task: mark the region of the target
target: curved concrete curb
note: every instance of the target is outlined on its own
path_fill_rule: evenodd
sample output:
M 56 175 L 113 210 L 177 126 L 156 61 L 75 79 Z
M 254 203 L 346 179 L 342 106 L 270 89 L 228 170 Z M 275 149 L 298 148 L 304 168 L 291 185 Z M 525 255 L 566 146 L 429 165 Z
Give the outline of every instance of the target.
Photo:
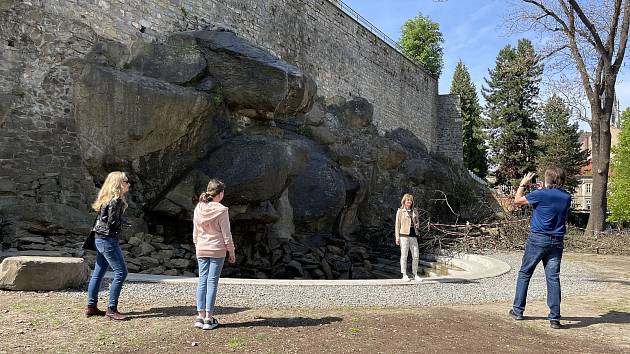
M 451 280 L 455 281 L 462 280 L 474 280 L 499 276 L 510 271 L 511 267 L 506 263 L 502 261 L 486 256 L 471 254 L 462 254 L 451 257 L 447 257 L 443 256 L 438 258 L 438 262 L 453 266 L 462 269 L 461 271 L 457 270 L 449 270 L 449 275 L 445 276 L 432 277 L 431 280 Z
M 511 268 L 507 263 L 490 257 L 470 254 L 465 254 L 452 257 L 438 257 L 438 263 L 443 263 L 454 266 L 463 270 L 449 270 L 447 276 L 424 277 L 422 282 L 414 281 L 406 282 L 399 279 L 370 279 L 348 280 L 300 280 L 278 279 L 256 279 L 234 278 L 220 278 L 220 284 L 252 285 L 276 285 L 299 286 L 351 286 L 415 285 L 424 283 L 447 282 L 462 282 L 484 278 L 495 277 L 509 272 Z M 127 281 L 161 283 L 197 283 L 198 277 L 191 277 L 156 275 L 133 273 L 128 273 Z M 109 271 L 105 278 L 112 278 L 113 274 Z

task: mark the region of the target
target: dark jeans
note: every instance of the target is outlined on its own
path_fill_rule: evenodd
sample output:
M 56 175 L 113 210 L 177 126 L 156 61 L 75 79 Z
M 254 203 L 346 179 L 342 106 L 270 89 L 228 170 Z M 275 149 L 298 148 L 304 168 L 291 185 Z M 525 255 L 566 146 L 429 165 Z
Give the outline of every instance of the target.
M 516 291 L 513 306 L 513 312 L 518 315 L 522 315 L 525 309 L 527 293 L 530 279 L 538 263 L 542 260 L 544 269 L 547 286 L 547 303 L 550 310 L 548 318 L 551 320 L 556 320 L 560 319 L 560 312 L 561 292 L 559 275 L 561 261 L 563 250 L 563 237 L 546 235 L 537 233 L 530 233 L 527 242 L 520 269 L 517 278 Z
M 117 307 L 119 296 L 121 292 L 123 281 L 127 278 L 128 270 L 123 255 L 121 251 L 118 239 L 114 238 L 96 238 L 95 241 L 97 252 L 95 266 L 90 280 L 88 286 L 88 306 L 96 306 L 98 299 L 98 294 L 102 280 L 107 270 L 110 265 L 114 273 L 114 277 L 110 286 L 109 301 L 108 308 Z

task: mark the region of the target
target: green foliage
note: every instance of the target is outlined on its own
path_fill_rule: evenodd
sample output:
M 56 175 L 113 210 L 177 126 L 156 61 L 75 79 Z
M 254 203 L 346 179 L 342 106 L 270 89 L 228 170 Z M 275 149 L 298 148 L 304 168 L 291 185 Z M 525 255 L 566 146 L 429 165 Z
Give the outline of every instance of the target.
M 244 347 L 246 345 L 246 341 L 238 337 L 234 337 L 229 339 L 226 345 L 231 350 L 236 350 L 236 349 Z
M 216 108 L 220 107 L 223 102 L 223 98 L 220 94 L 216 94 L 212 96 L 212 103 L 215 108 Z
M 439 24 L 433 21 L 429 18 L 418 14 L 417 16 L 406 21 L 401 28 L 401 36 L 399 40 L 399 44 L 403 49 L 404 53 L 413 59 L 426 69 L 431 74 L 436 77 L 440 76 L 443 65 L 443 51 L 442 44 L 444 40 L 442 34 L 439 29 Z
M 569 122 L 570 114 L 570 110 L 561 98 L 554 95 L 546 103 L 543 110 L 543 119 L 541 133 L 539 142 L 541 147 L 542 153 L 538 160 L 539 166 L 539 176 L 543 176 L 545 167 L 553 165 L 564 169 L 567 177 L 566 184 L 568 190 L 572 190 L 578 185 L 577 176 L 580 172 L 580 168 L 586 165 L 589 153 L 588 151 L 582 151 L 579 141 L 578 122 L 572 124 Z
M 217 109 L 224 103 L 224 97 L 222 87 L 223 86 L 219 85 L 212 91 L 214 91 L 212 96 L 211 97 L 212 103 L 214 108 Z
M 483 123 L 481 119 L 481 107 L 478 100 L 476 89 L 465 64 L 460 60 L 456 67 L 452 81 L 450 94 L 458 94 L 460 98 L 460 105 L 462 117 L 463 151 L 464 165 L 478 176 L 483 178 L 487 175 L 488 167 L 486 153 L 485 139 L 483 130 Z
M 482 93 L 486 101 L 485 111 L 489 119 L 488 123 L 490 135 L 490 157 L 496 168 L 495 174 L 498 185 L 507 185 L 522 177 L 527 171 L 535 171 L 538 152 L 536 144 L 538 123 L 535 118 L 537 107 L 536 99 L 538 95 L 543 66 L 538 58 L 530 41 L 526 39 L 520 39 L 516 48 L 509 45 L 500 50 L 496 60 L 495 68 L 489 71 L 490 78 L 485 80 L 488 87 L 482 87 Z
M 618 143 L 612 149 L 613 154 L 611 164 L 612 176 L 610 177 L 608 203 L 608 207 L 611 213 L 607 221 L 616 222 L 625 222 L 630 221 L 630 108 L 626 108 L 622 114 L 621 121 L 622 125 Z

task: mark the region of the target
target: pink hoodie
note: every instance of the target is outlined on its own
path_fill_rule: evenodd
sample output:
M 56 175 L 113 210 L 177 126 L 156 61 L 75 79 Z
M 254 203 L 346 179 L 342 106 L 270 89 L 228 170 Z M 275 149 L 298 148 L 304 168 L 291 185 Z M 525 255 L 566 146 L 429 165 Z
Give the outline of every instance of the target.
M 234 250 L 234 246 L 230 229 L 230 225 L 228 212 L 228 208 L 217 202 L 209 202 L 207 203 L 199 202 L 195 208 L 193 222 L 193 241 L 196 246 L 196 257 L 210 257 L 221 258 L 226 256 L 226 251 L 233 255 Z

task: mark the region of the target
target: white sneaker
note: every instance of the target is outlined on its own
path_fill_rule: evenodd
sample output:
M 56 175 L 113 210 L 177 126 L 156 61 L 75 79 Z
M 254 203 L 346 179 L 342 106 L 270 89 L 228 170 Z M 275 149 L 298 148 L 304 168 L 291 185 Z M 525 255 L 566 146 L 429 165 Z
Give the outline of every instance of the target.
M 415 275 L 414 278 L 415 281 L 421 282 L 423 281 L 423 277 L 422 279 L 419 275 Z
M 404 281 L 408 281 L 407 282 L 411 280 L 408 276 L 409 275 L 405 274 L 402 276 L 402 280 Z
M 211 330 L 219 326 L 219 324 L 217 320 L 213 317 L 209 318 L 207 318 L 203 320 L 203 325 L 202 329 L 205 330 Z
M 201 317 L 197 316 L 194 323 L 194 327 L 199 328 L 203 328 L 204 322 L 204 321 Z

